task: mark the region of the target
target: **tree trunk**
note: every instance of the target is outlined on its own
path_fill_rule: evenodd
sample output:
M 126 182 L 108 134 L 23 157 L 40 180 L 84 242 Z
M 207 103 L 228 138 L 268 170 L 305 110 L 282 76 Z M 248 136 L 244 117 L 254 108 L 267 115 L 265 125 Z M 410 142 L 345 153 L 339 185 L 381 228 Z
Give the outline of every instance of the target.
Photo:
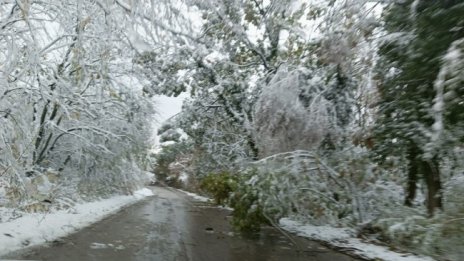
M 415 149 L 411 147 L 408 151 L 408 155 L 407 157 L 409 162 L 407 182 L 406 195 L 404 204 L 409 207 L 412 207 L 414 199 L 415 199 L 417 188 L 418 167 L 417 164 L 417 152 Z
M 248 134 L 247 137 L 247 141 L 249 146 L 250 146 L 252 156 L 251 154 L 252 161 L 253 160 L 257 160 L 259 159 L 258 154 L 259 156 L 259 151 L 257 147 L 256 143 L 252 136 Z
M 413 161 L 411 161 L 408 170 L 408 174 L 407 187 L 405 201 L 405 205 L 409 207 L 412 207 L 414 199 L 415 199 L 417 187 L 417 163 Z
M 420 160 L 421 169 L 423 173 L 425 181 L 427 188 L 427 206 L 428 213 L 431 217 L 437 208 L 442 209 L 443 208 L 442 199 L 442 189 L 439 170 L 438 165 L 438 161 L 436 157 L 435 157 L 427 161 Z

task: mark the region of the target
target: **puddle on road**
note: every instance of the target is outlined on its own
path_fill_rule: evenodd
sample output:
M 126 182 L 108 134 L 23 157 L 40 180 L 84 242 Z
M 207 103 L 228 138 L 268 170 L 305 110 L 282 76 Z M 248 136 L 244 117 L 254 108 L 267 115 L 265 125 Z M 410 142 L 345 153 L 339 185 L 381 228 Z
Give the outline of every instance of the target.
M 351 261 L 355 260 L 348 256 L 327 249 L 321 250 L 322 246 L 320 244 L 298 237 L 291 236 L 291 240 L 285 235 L 277 229 L 270 227 L 265 227 L 258 233 L 245 235 L 235 232 L 230 224 L 230 218 L 231 211 L 227 209 L 204 205 L 200 206 L 193 204 L 187 212 L 195 211 L 196 212 L 186 216 L 187 226 L 185 230 L 190 231 L 189 235 L 185 238 L 187 251 L 193 260 L 211 261 L 216 260 L 243 261 L 251 260 L 276 261 L 305 261 L 309 260 L 316 261 Z

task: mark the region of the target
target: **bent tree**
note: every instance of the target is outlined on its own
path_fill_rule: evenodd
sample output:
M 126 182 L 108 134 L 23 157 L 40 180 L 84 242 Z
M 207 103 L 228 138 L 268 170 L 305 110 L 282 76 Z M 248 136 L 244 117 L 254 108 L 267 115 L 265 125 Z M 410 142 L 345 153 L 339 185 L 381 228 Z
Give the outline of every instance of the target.
M 140 51 L 153 48 L 160 43 L 160 36 L 176 33 L 175 18 L 168 18 L 175 7 L 164 1 L 153 3 L 147 1 L 131 2 L 121 0 L 109 1 L 91 1 L 87 0 L 69 1 L 0 1 L 0 182 L 6 182 L 8 191 L 15 190 L 16 196 L 9 199 L 27 199 L 30 193 L 26 184 L 31 175 L 39 175 L 49 169 L 60 172 L 68 194 L 75 192 L 87 192 L 92 195 L 98 193 L 129 192 L 137 186 L 141 167 L 150 144 L 145 141 L 152 136 L 151 123 L 154 111 L 149 91 L 142 89 L 145 78 L 136 68 L 132 58 Z

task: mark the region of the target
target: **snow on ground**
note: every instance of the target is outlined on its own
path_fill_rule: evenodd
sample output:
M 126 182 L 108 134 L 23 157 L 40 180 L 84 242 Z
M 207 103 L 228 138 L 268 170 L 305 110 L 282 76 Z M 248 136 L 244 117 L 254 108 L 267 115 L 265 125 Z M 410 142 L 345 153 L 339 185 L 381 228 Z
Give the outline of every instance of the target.
M 435 261 L 430 257 L 413 255 L 409 254 L 393 252 L 385 247 L 362 242 L 360 239 L 354 237 L 354 230 L 324 226 L 319 226 L 305 225 L 299 222 L 286 218 L 280 219 L 280 225 L 283 229 L 301 236 L 316 240 L 325 242 L 331 245 L 348 249 L 357 255 L 364 258 L 377 260 L 378 259 L 386 261 Z
M 51 213 L 32 213 L 4 223 L 0 223 L 0 256 L 27 246 L 37 245 L 52 241 L 65 236 L 94 223 L 116 212 L 127 205 L 134 203 L 146 197 L 153 195 L 151 190 L 145 188 L 135 192 L 134 195 L 126 196 L 118 196 L 95 202 L 76 204 L 72 209 L 58 211 Z
M 212 200 L 212 199 L 192 193 L 179 189 L 176 189 L 179 191 L 195 199 L 196 200 L 203 202 L 211 202 Z

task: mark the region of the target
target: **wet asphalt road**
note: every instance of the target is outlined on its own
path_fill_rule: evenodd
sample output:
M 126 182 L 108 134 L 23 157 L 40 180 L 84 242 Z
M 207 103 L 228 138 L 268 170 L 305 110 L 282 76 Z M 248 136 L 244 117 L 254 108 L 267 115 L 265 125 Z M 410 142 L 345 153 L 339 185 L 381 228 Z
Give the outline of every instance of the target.
M 317 243 L 298 237 L 292 237 L 298 247 L 276 229 L 270 228 L 264 228 L 258 238 L 250 239 L 233 232 L 229 224 L 230 211 L 195 201 L 181 193 L 167 188 L 153 187 L 155 195 L 93 225 L 48 246 L 32 248 L 24 252 L 15 253 L 5 258 L 9 259 L 24 260 L 69 261 L 198 261 L 296 261 L 304 260 L 317 261 L 350 261 L 355 259 L 340 253 L 335 252 Z

